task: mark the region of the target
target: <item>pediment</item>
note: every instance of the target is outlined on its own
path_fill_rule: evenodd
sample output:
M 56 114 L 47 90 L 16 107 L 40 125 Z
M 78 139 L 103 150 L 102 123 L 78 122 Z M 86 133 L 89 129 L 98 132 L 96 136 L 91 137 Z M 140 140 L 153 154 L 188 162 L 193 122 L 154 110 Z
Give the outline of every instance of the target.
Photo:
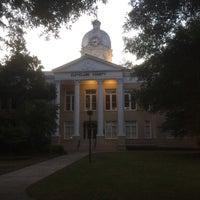
M 106 71 L 121 71 L 123 68 L 120 66 L 106 61 L 95 57 L 90 55 L 85 55 L 78 59 L 66 64 L 59 67 L 53 70 L 54 73 L 58 73 L 75 72 L 83 72 Z

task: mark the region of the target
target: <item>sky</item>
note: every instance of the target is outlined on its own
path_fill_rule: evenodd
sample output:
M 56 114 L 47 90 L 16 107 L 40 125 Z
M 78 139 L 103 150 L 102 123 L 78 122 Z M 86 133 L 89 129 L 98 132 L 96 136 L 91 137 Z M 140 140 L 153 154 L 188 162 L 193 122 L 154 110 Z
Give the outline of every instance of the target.
M 37 56 L 41 61 L 45 71 L 49 71 L 55 68 L 74 60 L 79 58 L 81 56 L 80 52 L 82 39 L 85 34 L 92 29 L 92 22 L 96 17 L 84 15 L 79 18 L 79 20 L 72 24 L 72 28 L 70 30 L 63 27 L 60 32 L 60 38 L 58 39 L 51 38 L 51 41 L 46 41 L 43 37 L 39 37 L 40 32 L 35 30 L 29 31 L 26 37 L 27 43 L 27 47 L 31 54 Z M 123 52 L 124 47 L 123 40 L 124 33 L 123 26 L 126 17 L 131 8 L 128 4 L 129 0 L 121 0 L 119 4 L 119 0 L 108 0 L 108 3 L 104 5 L 104 4 L 99 3 L 98 15 L 98 19 L 101 23 L 101 29 L 108 33 L 111 39 L 111 43 L 113 52 L 113 57 L 112 62 L 120 65 L 124 63 L 127 59 L 135 62 L 135 56 L 131 55 L 128 55 Z

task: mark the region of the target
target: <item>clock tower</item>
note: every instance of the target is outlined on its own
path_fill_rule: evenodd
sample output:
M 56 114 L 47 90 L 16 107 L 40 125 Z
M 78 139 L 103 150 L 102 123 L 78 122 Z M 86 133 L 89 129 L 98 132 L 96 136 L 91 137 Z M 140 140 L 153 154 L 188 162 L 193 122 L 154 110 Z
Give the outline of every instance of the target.
M 107 61 L 112 62 L 112 56 L 111 41 L 109 35 L 104 31 L 100 29 L 100 25 L 101 25 L 100 21 L 96 20 L 95 19 L 92 23 L 93 25 L 93 29 L 85 34 L 82 40 L 82 44 L 81 55 L 83 56 L 86 54 L 88 54 L 99 58 Z

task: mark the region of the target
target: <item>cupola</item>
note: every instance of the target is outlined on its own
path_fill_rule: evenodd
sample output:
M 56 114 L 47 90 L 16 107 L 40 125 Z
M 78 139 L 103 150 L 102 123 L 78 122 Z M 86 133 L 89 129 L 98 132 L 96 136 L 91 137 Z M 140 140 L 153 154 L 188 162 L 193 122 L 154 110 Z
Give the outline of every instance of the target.
M 82 56 L 86 54 L 87 54 L 98 57 L 98 58 L 103 59 L 110 62 L 112 61 L 112 56 L 111 41 L 109 35 L 104 31 L 100 29 L 100 25 L 101 25 L 100 21 L 96 20 L 92 21 L 93 29 L 86 33 L 83 38 L 82 41 L 82 45 L 81 54 Z

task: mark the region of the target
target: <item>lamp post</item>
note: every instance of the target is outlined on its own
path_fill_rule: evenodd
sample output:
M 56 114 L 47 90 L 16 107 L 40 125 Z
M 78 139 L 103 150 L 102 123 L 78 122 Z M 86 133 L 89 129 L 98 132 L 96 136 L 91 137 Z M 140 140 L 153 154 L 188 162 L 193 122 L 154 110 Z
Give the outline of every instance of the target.
M 92 130 L 91 117 L 93 113 L 93 111 L 92 110 L 88 110 L 87 113 L 87 114 L 89 117 L 88 132 L 89 146 L 89 161 L 91 164 L 91 144 Z

